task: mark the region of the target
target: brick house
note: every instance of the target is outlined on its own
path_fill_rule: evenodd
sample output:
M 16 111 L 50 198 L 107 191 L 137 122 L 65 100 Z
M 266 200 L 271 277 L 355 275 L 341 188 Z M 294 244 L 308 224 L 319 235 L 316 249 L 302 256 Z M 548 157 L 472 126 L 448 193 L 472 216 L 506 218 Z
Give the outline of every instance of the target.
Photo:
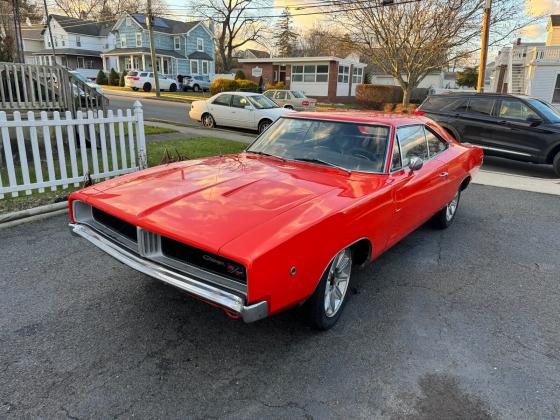
M 321 57 L 284 57 L 262 58 L 250 58 L 238 59 L 241 67 L 247 78 L 258 83 L 261 75 L 264 83 L 284 82 L 290 89 L 302 91 L 308 96 L 320 99 L 326 99 L 330 101 L 348 101 L 354 98 L 357 84 L 363 83 L 364 71 L 366 65 L 353 56 L 342 58 L 331 56 Z

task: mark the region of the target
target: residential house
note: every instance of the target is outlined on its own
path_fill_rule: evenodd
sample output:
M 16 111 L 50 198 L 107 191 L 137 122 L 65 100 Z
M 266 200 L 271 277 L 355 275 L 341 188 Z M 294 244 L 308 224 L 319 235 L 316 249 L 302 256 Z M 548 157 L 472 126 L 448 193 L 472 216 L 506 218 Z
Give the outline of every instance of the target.
M 245 59 L 264 58 L 270 58 L 271 56 L 270 52 L 254 49 L 246 49 L 240 51 L 236 54 L 238 59 Z
M 489 92 L 520 94 L 524 94 L 539 98 L 554 104 L 560 104 L 560 15 L 550 15 L 548 22 L 546 43 L 525 43 L 518 39 L 512 46 L 504 47 L 496 57 L 494 67 L 491 72 Z
M 97 70 L 102 68 L 101 52 L 113 48 L 114 38 L 110 31 L 115 22 L 106 22 L 100 23 L 66 16 L 50 15 L 49 17 L 56 56 L 56 63 L 72 70 L 91 70 L 83 73 L 93 73 Z M 38 64 L 53 64 L 53 50 L 48 27 L 42 30 L 43 42 L 43 49 L 33 54 Z
M 42 33 L 44 26 L 30 25 L 32 26 L 22 26 L 21 32 L 22 36 L 24 53 L 24 62 L 27 64 L 37 64 L 37 57 L 33 54 L 40 51 L 44 48 L 44 41 Z
M 262 75 L 263 83 L 271 83 L 284 82 L 290 89 L 302 91 L 309 96 L 321 99 L 327 99 L 331 101 L 340 101 L 351 100 L 355 95 L 356 85 L 363 82 L 365 63 L 361 63 L 357 57 L 351 55 L 345 58 L 331 56 L 311 57 L 283 57 L 261 58 L 247 58 L 238 60 L 246 77 L 258 83 Z
M 202 21 L 184 22 L 159 17 L 155 17 L 152 26 L 156 56 L 156 63 L 157 71 L 166 75 L 207 75 L 211 78 L 215 72 L 215 42 L 213 34 Z M 145 71 L 152 71 L 150 52 L 150 44 L 145 15 L 132 13 L 123 16 L 113 25 L 112 32 L 116 40 L 115 48 L 102 53 L 104 71 L 108 71 L 112 68 L 119 71 L 135 69 Z

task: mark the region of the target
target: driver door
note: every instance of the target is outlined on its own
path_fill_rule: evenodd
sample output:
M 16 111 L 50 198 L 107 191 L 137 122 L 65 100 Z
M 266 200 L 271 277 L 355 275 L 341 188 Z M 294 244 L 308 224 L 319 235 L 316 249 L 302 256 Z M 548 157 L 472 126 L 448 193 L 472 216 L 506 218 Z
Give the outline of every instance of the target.
M 394 142 L 392 163 L 390 176 L 393 184 L 393 193 L 395 222 L 389 240 L 389 246 L 393 245 L 425 222 L 446 204 L 447 199 L 446 195 L 448 171 L 448 164 L 436 158 L 431 159 L 423 124 L 398 128 Z M 412 157 L 419 157 L 425 162 L 420 170 L 412 171 L 408 166 Z

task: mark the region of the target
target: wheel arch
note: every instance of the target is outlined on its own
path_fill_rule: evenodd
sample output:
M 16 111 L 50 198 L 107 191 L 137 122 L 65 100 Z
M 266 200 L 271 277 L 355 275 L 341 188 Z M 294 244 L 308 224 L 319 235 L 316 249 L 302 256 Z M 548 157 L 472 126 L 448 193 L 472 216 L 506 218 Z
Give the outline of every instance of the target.
M 459 190 L 462 191 L 463 191 L 469 186 L 472 179 L 472 178 L 469 174 L 468 176 L 464 178 L 460 185 Z
M 461 137 L 457 129 L 456 129 L 450 125 L 449 125 L 445 123 L 439 123 L 439 124 L 442 128 L 444 130 L 450 135 L 458 142 L 461 142 Z
M 559 153 L 560 153 L 560 141 L 559 143 L 555 145 L 547 155 L 545 162 L 547 164 L 552 164 L 555 156 Z

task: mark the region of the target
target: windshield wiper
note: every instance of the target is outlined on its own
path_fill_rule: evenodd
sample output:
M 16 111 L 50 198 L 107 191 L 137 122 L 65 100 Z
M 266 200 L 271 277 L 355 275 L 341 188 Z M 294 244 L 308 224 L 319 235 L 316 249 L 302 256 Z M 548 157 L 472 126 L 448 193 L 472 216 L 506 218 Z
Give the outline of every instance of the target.
M 348 169 L 330 162 L 321 159 L 315 158 L 293 158 L 293 160 L 307 162 L 312 163 L 316 163 L 331 167 L 337 168 L 350 174 L 352 171 Z
M 247 150 L 246 153 L 250 153 L 259 155 L 271 157 L 279 159 L 283 161 L 285 161 L 285 159 L 279 156 L 272 154 L 260 151 L 257 151 Z

